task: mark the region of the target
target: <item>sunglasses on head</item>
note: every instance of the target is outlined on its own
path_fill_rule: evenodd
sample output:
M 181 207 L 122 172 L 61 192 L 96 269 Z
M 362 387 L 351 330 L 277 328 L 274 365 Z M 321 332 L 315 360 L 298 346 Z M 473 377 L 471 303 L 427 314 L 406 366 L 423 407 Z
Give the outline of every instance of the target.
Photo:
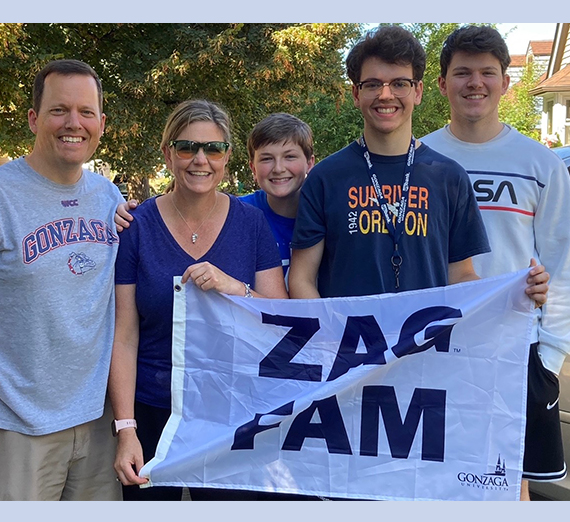
M 193 159 L 201 148 L 206 156 L 212 159 L 220 159 L 223 157 L 230 147 L 230 143 L 219 141 L 203 142 L 198 142 L 187 140 L 172 140 L 168 143 L 169 147 L 174 147 L 176 155 L 179 159 Z

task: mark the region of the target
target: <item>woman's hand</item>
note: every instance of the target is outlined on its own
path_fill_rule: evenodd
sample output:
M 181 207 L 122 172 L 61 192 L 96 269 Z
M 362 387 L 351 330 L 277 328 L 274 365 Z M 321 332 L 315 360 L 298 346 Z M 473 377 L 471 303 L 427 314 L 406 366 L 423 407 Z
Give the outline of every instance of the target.
M 142 448 L 137 436 L 135 428 L 125 428 L 118 433 L 118 442 L 114 467 L 118 478 L 122 484 L 126 486 L 133 485 L 139 485 L 147 483 L 149 479 L 139 477 L 138 474 L 144 464 Z
M 190 280 L 203 291 L 215 290 L 228 295 L 245 296 L 245 288 L 244 283 L 233 278 L 209 262 L 202 262 L 191 265 L 187 268 L 182 277 L 182 283 L 184 284 Z

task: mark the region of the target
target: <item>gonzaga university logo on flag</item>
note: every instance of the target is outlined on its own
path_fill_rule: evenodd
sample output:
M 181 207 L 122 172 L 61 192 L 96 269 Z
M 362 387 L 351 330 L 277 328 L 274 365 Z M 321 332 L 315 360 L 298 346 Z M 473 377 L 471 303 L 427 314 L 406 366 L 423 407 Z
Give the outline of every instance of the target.
M 494 471 L 489 473 L 479 474 L 468 472 L 460 472 L 457 478 L 463 486 L 484 489 L 496 489 L 501 488 L 505 491 L 507 491 L 509 486 L 506 474 L 506 467 L 504 458 L 501 463 L 501 455 L 499 454 L 497 462 Z
M 173 339 L 172 414 L 163 433 L 155 456 L 140 472 L 149 478 L 151 486 L 171 485 L 301 493 L 341 498 L 396 499 L 517 500 L 522 470 L 521 439 L 524 435 L 525 383 L 533 304 L 524 293 L 527 270 L 513 274 L 443 288 L 379 296 L 335 299 L 301 300 L 246 299 L 205 292 L 176 281 Z M 489 470 L 490 455 L 500 454 L 501 461 L 495 471 Z M 493 483 L 492 487 L 475 487 L 478 482 Z

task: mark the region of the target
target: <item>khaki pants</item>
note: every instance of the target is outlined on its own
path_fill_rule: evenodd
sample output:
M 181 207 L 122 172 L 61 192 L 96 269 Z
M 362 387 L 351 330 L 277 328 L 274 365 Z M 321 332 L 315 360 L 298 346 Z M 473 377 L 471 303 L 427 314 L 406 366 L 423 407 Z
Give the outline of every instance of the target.
M 86 500 L 122 500 L 121 488 L 113 468 L 116 446 L 116 442 L 111 433 L 112 416 L 111 409 L 107 404 L 103 417 L 63 431 L 41 436 L 31 436 L 0 429 L 0 500 L 51 500 L 69 500 L 73 501 Z

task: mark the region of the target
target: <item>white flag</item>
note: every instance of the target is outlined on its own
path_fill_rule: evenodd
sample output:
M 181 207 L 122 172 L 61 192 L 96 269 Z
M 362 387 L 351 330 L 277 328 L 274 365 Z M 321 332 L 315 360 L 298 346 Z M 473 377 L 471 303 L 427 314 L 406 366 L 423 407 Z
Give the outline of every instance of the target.
M 528 269 L 513 274 L 441 288 L 377 296 L 308 300 L 247 299 L 202 291 L 175 278 L 172 393 L 172 413 L 159 442 L 155 458 L 144 466 L 140 476 L 149 477 L 151 486 L 208 487 L 307 494 L 339 498 L 370 499 L 517 500 L 520 493 L 526 405 L 527 363 L 534 304 L 524 293 Z

